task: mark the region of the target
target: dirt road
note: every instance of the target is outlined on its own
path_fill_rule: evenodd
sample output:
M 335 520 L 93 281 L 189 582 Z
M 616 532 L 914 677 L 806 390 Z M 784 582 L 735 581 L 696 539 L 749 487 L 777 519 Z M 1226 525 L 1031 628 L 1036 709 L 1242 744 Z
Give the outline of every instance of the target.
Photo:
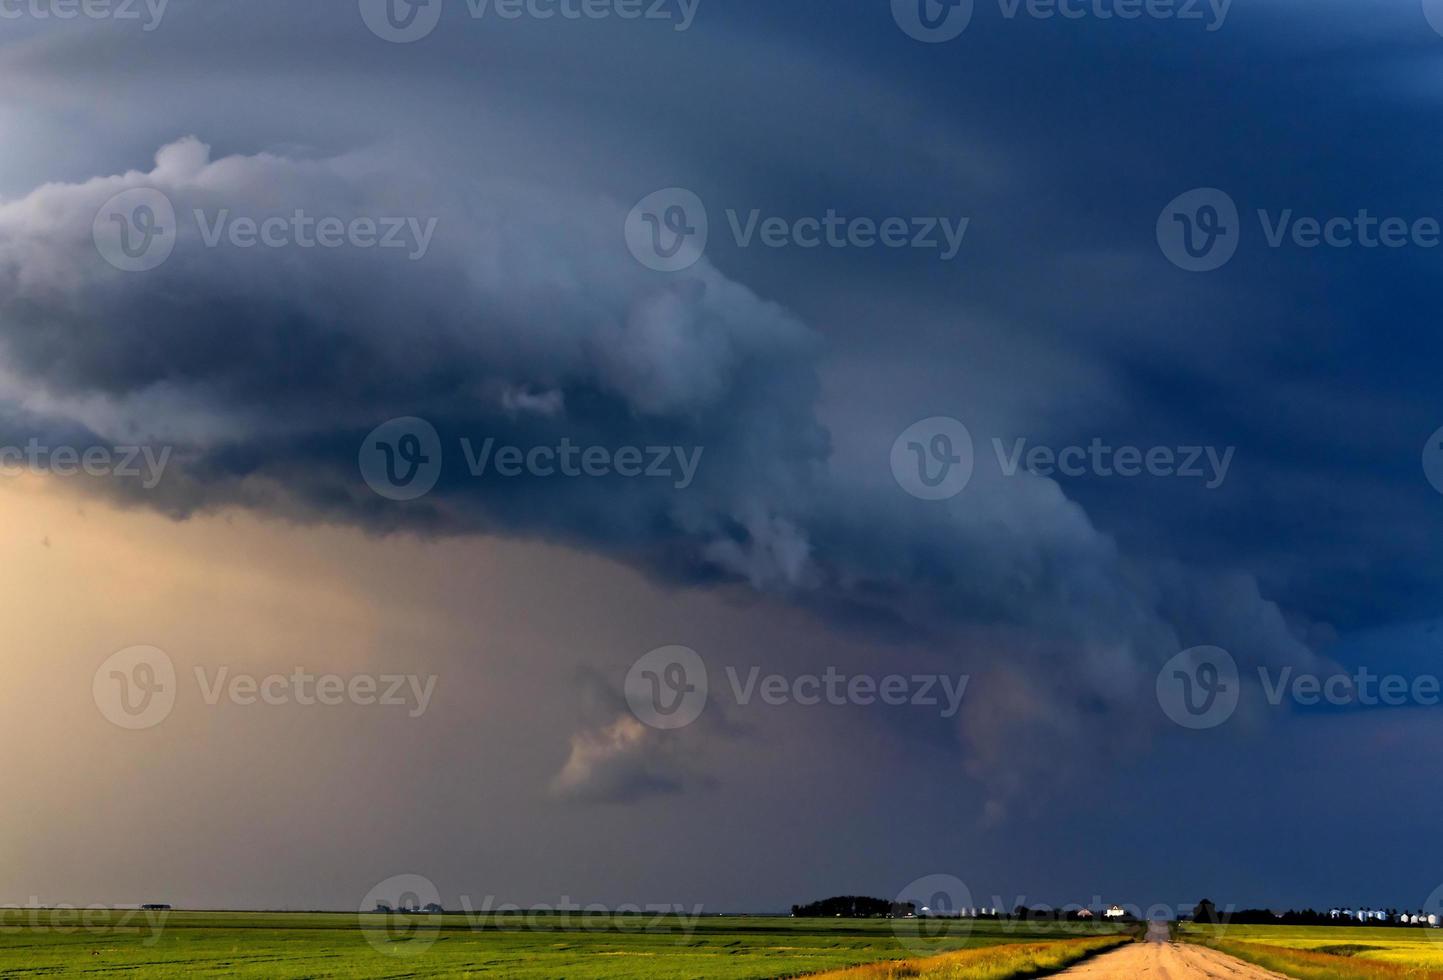
M 1166 926 L 1150 929 L 1147 942 L 1131 944 L 1055 975 L 1055 977 L 1132 980 L 1287 980 L 1280 975 L 1211 950 L 1188 944 L 1167 942 Z

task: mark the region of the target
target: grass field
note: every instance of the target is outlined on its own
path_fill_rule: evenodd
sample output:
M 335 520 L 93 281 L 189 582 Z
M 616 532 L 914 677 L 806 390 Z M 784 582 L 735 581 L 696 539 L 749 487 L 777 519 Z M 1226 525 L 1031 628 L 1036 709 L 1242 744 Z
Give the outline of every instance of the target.
M 928 958 L 873 964 L 818 975 L 815 980 L 900 980 L 905 977 L 920 980 L 1008 980 L 1049 974 L 1087 957 L 1133 941 L 1133 937 L 1124 935 L 1073 939 L 1062 941 L 995 946 L 944 954 Z
M 916 922 L 897 922 L 905 943 L 886 920 L 824 920 L 707 916 L 689 927 L 679 920 L 655 921 L 648 917 L 579 919 L 495 917 L 250 913 L 70 913 L 67 919 L 13 909 L 0 911 L 0 975 L 26 977 L 67 975 L 120 976 L 142 980 L 177 976 L 304 977 L 512 977 L 524 980 L 620 980 L 624 978 L 748 980 L 800 976 L 936 952 L 997 949 L 997 956 L 975 960 L 972 971 L 936 975 L 990 980 L 1035 974 L 1024 969 L 1028 957 L 1084 956 L 1091 948 L 1078 945 L 1079 929 L 975 922 L 964 932 L 923 940 L 915 939 Z M 1001 951 L 1002 945 L 1059 944 L 1057 950 Z M 1089 935 L 1117 933 L 1102 926 L 1087 929 Z M 1010 961 L 1017 968 L 1009 973 L 996 970 Z
M 1443 980 L 1443 931 L 1407 928 L 1276 926 L 1233 925 L 1229 926 L 1185 926 L 1180 934 L 1184 940 L 1203 943 L 1228 954 L 1301 980 Z

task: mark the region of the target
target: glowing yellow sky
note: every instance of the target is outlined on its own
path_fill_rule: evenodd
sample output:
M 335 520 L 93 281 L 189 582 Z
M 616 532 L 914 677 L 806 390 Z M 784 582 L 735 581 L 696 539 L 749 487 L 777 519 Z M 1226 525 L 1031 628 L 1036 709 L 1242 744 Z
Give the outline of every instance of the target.
M 0 901 L 137 902 L 156 898 L 183 904 L 330 906 L 398 871 L 415 871 L 461 889 L 481 877 L 511 895 L 582 892 L 639 874 L 630 856 L 653 836 L 624 812 L 564 806 L 551 797 L 551 782 L 567 763 L 576 732 L 613 716 L 589 714 L 577 678 L 588 671 L 617 688 L 631 662 L 648 648 L 705 637 L 720 638 L 707 652 L 765 662 L 764 645 L 802 643 L 804 616 L 769 616 L 754 602 L 739 605 L 712 593 L 672 593 L 605 559 L 525 541 L 372 537 L 350 528 L 301 527 L 239 511 L 174 520 L 147 510 L 122 509 L 56 477 L 0 478 L 0 740 L 20 750 L 0 754 Z M 225 666 L 233 672 L 408 673 L 438 676 L 434 699 L 426 715 L 348 704 L 332 708 L 203 703 L 192 671 Z M 174 660 L 181 692 L 169 718 L 151 730 L 124 731 L 102 717 L 91 690 L 96 671 L 111 653 L 136 645 L 158 646 Z M 778 738 L 767 756 L 789 786 L 803 770 L 823 781 L 806 742 Z M 716 797 L 668 798 L 667 808 L 717 808 Z M 740 835 L 759 814 L 739 804 L 728 820 Z M 753 745 L 738 741 L 731 765 L 754 770 Z M 544 865 L 529 849 L 539 836 L 549 841 Z M 596 851 L 597 834 L 629 844 Z

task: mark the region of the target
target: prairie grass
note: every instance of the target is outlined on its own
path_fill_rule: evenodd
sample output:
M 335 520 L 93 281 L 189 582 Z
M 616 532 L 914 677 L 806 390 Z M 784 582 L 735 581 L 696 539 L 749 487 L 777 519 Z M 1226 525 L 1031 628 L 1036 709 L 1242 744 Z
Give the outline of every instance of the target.
M 654 922 L 650 917 L 457 914 L 418 916 L 368 914 L 173 912 L 146 918 L 135 913 L 69 912 L 62 922 L 23 910 L 0 910 L 0 976 L 51 977 L 82 975 L 99 980 L 156 980 L 239 977 L 248 980 L 334 980 L 504 977 L 508 980 L 748 980 L 808 976 L 862 964 L 902 959 L 919 940 L 939 953 L 1074 941 L 1079 937 L 1115 936 L 1116 928 L 1102 925 L 1087 928 L 980 921 L 935 936 L 920 921 L 774 918 L 705 916 L 688 924 L 672 917 Z M 1023 973 L 926 973 L 938 977 L 1012 977 Z
M 1443 947 L 1421 930 L 1344 927 L 1225 926 L 1209 928 L 1187 927 L 1180 937 L 1298 980 L 1443 980 Z
M 812 976 L 811 980 L 902 980 L 907 977 L 922 980 L 1017 980 L 1049 974 L 1095 954 L 1134 941 L 1128 936 L 1108 936 L 1043 943 L 1016 944 L 960 951 L 927 958 L 876 963 Z

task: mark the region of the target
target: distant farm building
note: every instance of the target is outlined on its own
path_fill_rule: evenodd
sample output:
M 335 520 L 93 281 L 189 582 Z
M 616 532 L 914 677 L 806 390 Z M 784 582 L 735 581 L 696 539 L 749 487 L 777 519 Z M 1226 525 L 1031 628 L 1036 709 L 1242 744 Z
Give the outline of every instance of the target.
M 1365 923 L 1394 923 L 1399 925 L 1438 928 L 1443 921 L 1437 913 L 1430 914 L 1420 911 L 1416 913 L 1401 912 L 1396 910 L 1333 908 L 1328 911 L 1329 919 Z

